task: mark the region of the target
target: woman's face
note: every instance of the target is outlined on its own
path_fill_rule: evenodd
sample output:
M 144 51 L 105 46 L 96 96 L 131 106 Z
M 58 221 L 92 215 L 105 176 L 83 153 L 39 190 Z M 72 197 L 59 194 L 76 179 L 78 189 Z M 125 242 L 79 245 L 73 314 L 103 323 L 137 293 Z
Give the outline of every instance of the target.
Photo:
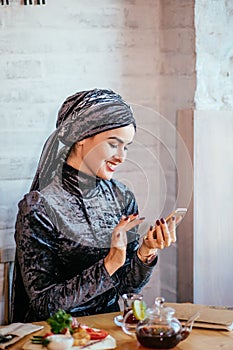
M 109 180 L 113 175 L 118 166 L 125 161 L 127 153 L 128 147 L 132 142 L 135 134 L 135 129 L 131 123 L 130 125 L 100 133 L 92 137 L 86 139 L 76 144 L 75 150 L 70 155 L 67 163 L 87 174 Z

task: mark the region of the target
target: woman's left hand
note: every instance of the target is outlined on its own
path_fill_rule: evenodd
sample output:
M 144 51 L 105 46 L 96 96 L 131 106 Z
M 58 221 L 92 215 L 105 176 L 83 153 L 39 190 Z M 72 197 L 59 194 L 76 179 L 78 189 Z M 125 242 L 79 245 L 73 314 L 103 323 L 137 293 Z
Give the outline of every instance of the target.
M 170 246 L 172 243 L 176 242 L 176 224 L 175 217 L 172 217 L 167 223 L 164 218 L 157 220 L 154 226 L 151 226 L 146 235 L 144 236 L 142 244 L 138 250 L 138 254 L 139 258 L 143 261 L 147 261 L 149 257 L 151 257 L 156 254 L 158 249 L 162 250 L 163 249 Z

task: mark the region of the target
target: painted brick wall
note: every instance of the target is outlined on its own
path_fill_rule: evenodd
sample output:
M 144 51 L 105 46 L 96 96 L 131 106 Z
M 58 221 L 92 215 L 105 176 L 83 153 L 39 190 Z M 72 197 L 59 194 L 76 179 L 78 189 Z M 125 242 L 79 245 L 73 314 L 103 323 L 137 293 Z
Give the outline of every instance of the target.
M 5 236 L 6 229 L 13 229 L 17 201 L 28 188 L 36 166 L 43 142 L 54 127 L 57 111 L 64 99 L 69 95 L 79 90 L 97 87 L 109 87 L 119 92 L 126 99 L 133 103 L 148 105 L 153 108 L 158 104 L 157 83 L 158 70 L 156 62 L 158 58 L 157 32 L 158 2 L 150 1 L 145 2 L 139 1 L 102 1 L 87 2 L 63 1 L 50 1 L 46 6 L 20 6 L 16 1 L 10 6 L 0 7 L 0 44 L 1 58 L 0 71 L 2 88 L 0 97 L 1 115 L 1 158 L 0 162 L 1 170 L 0 195 L 2 199 L 0 209 L 1 218 L 0 223 L 0 229 L 4 231 L 1 236 Z
M 232 15 L 233 9 L 233 2 L 230 0 L 223 1 L 205 0 L 207 1 L 196 0 L 195 7 L 196 44 L 197 50 L 197 87 L 195 97 L 196 109 L 205 110 L 233 110 L 233 55 L 232 38 L 231 34 L 233 29 L 233 19 Z M 200 24 L 205 23 L 204 27 Z

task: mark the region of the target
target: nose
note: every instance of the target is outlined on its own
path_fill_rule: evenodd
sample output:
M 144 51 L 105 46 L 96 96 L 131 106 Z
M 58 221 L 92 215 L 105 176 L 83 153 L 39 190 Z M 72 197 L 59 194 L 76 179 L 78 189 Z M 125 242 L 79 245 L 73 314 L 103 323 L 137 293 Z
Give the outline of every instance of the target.
M 119 162 L 123 163 L 125 161 L 126 157 L 126 151 L 123 149 L 118 149 L 117 154 L 116 152 L 115 157 Z

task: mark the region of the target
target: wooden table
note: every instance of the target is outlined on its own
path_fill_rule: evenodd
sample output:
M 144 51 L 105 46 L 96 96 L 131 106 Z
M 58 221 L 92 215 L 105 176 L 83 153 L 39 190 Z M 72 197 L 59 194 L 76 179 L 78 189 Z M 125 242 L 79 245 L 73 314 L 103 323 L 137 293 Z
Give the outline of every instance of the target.
M 173 349 L 178 350 L 233 350 L 233 331 L 220 331 L 194 328 L 188 338 L 181 342 Z M 116 339 L 117 343 L 117 349 L 122 350 L 136 350 L 134 349 L 142 350 L 146 349 L 138 344 L 136 340 L 132 337 L 125 334 L 119 327 L 114 324 L 114 317 L 119 313 L 112 313 L 108 314 L 102 314 L 91 316 L 83 317 L 79 317 L 78 320 L 83 323 L 91 327 L 102 328 L 106 330 Z M 17 343 L 7 349 L 12 350 L 21 350 L 23 345 L 26 341 L 33 336 L 29 335 Z M 38 324 L 42 324 L 46 327 L 44 329 L 38 332 L 32 334 L 37 334 L 41 335 L 48 331 L 49 327 L 46 322 L 39 322 Z

